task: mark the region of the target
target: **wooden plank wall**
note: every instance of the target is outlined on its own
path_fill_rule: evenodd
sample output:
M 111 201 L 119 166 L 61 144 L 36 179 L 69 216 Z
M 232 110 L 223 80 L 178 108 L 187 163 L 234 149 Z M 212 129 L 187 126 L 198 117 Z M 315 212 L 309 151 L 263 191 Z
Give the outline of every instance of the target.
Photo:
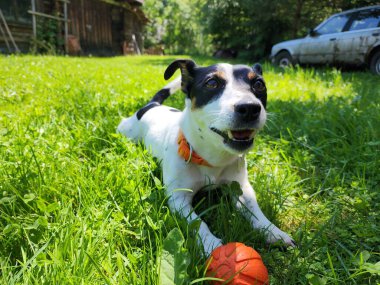
M 111 6 L 102 2 L 94 0 L 71 0 L 68 6 L 69 10 L 69 14 L 68 16 L 71 21 L 69 25 L 69 33 L 77 37 L 84 53 L 108 49 L 112 52 L 112 23 Z
M 11 32 L 14 39 L 19 49 L 23 52 L 28 52 L 30 47 L 30 43 L 32 35 L 32 30 L 31 17 L 28 18 L 27 10 L 29 1 L 24 1 L 21 6 L 16 0 L 0 0 L 0 7 L 6 19 L 8 27 Z M 10 38 L 3 25 L 1 20 L 1 26 L 5 33 L 5 37 L 0 31 L 0 54 L 3 53 L 16 52 L 11 42 Z M 11 49 L 9 51 L 5 41 L 8 41 Z
M 31 39 L 32 37 L 32 28 L 31 26 L 26 24 L 13 22 L 9 21 L 8 26 L 17 45 L 20 50 L 25 53 L 29 51 Z M 0 50 L 4 52 L 4 53 L 8 53 L 9 52 L 7 47 L 5 43 L 5 40 L 2 34 L 0 32 Z M 11 52 L 15 52 L 14 48 L 7 33 L 6 34 L 6 38 L 11 48 Z
M 135 36 L 141 51 L 143 45 L 142 32 L 144 21 L 140 19 L 136 13 L 142 11 L 133 12 L 114 5 L 108 4 L 99 0 L 70 0 L 68 6 L 69 34 L 75 36 L 78 40 L 84 55 L 89 54 L 110 56 L 113 55 L 122 54 L 124 46 L 133 46 L 132 35 L 136 35 Z M 10 28 L 17 43 L 25 53 L 29 50 L 32 37 L 32 24 L 13 23 L 9 22 Z M 63 5 L 61 1 L 57 0 L 36 0 L 37 11 L 43 13 L 63 17 Z M 63 38 L 63 23 L 59 23 L 57 29 L 57 37 Z M 0 34 L 0 52 L 7 52 L 4 40 Z M 140 7 L 136 6 L 137 10 Z

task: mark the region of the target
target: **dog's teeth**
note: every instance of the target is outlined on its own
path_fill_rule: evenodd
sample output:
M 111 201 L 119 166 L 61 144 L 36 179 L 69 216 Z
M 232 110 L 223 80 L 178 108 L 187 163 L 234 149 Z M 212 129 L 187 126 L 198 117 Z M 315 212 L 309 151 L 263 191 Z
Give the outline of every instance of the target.
M 230 139 L 234 139 L 232 132 L 229 130 L 228 132 L 228 136 Z

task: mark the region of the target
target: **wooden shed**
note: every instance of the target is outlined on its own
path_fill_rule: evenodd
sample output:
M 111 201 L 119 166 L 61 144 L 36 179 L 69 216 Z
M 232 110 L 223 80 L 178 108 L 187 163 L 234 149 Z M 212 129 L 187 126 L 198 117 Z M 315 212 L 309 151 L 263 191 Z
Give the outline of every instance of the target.
M 33 47 L 38 50 L 53 48 L 61 52 L 72 54 L 107 56 L 136 53 L 143 53 L 143 27 L 148 21 L 142 10 L 143 0 L 0 0 L 0 11 L 4 15 L 5 23 L 0 19 L 0 53 L 16 52 L 16 47 L 23 52 L 28 52 Z M 11 42 L 13 37 L 16 46 Z

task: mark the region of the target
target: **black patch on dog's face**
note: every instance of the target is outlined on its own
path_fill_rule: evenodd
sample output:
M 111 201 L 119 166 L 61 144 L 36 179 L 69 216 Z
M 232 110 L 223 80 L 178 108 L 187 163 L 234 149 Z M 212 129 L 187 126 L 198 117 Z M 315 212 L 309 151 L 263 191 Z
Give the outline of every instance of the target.
M 238 65 L 234 66 L 233 74 L 236 80 L 241 81 L 250 86 L 252 92 L 262 103 L 265 109 L 266 108 L 267 98 L 267 94 L 266 85 L 264 80 L 262 76 L 262 70 L 260 64 L 255 64 L 252 68 L 242 65 Z
M 182 90 L 192 102 L 192 108 L 200 108 L 219 98 L 223 93 L 228 80 L 233 80 L 224 73 L 222 66 L 217 64 L 207 67 L 198 67 L 195 62 L 189 59 L 180 59 L 171 63 L 166 70 L 164 76 L 166 80 L 170 78 L 178 68 L 181 70 L 182 80 Z M 242 85 L 246 85 L 247 89 L 255 95 L 262 103 L 266 107 L 267 94 L 266 93 L 265 83 L 262 76 L 262 68 L 260 64 L 256 64 L 251 68 L 244 65 L 233 65 L 233 72 L 234 80 L 241 81 Z
M 229 80 L 238 80 L 242 86 L 245 85 L 262 103 L 265 108 L 266 106 L 267 96 L 265 82 L 262 76 L 261 66 L 257 64 L 253 68 L 243 65 L 233 65 L 233 79 L 228 77 L 220 66 L 216 65 L 208 67 L 199 67 L 194 69 L 192 82 L 189 86 L 189 93 L 186 95 L 191 99 L 193 108 L 201 108 L 206 105 L 222 96 L 226 85 Z
M 218 69 L 217 65 L 207 67 L 197 68 L 194 73 L 194 78 L 192 83 L 190 87 L 190 91 L 188 97 L 192 102 L 193 108 L 200 108 L 206 105 L 212 101 L 218 99 L 223 93 L 226 82 L 226 79 L 223 75 Z

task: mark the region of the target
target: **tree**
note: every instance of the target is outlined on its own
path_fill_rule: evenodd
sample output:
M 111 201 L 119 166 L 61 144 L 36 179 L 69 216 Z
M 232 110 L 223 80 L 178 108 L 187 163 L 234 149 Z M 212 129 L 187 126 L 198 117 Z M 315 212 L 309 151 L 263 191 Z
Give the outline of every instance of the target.
M 202 7 L 205 5 L 206 0 L 198 0 L 194 1 L 188 0 L 167 0 L 161 1 L 147 0 L 143 6 L 151 22 L 146 29 L 145 37 L 146 47 L 159 44 L 164 44 L 166 52 L 173 54 L 185 54 L 204 53 L 209 51 L 209 45 L 208 37 L 204 35 L 200 16 Z
M 345 10 L 353 8 L 378 4 L 378 1 L 366 0 L 328 0 L 324 1 L 316 0 L 274 0 L 270 1 L 262 0 L 235 0 L 231 1 L 215 0 L 208 0 L 204 10 L 207 30 L 211 37 L 214 47 L 222 49 L 230 48 L 238 50 L 240 54 L 252 59 L 259 59 L 268 55 L 273 44 L 283 40 L 306 36 L 309 28 L 314 27 L 330 15 Z
M 208 31 L 211 35 L 213 43 L 216 47 L 221 49 L 230 48 L 245 52 L 245 55 L 250 58 L 260 58 L 269 51 L 273 41 L 278 39 L 279 35 L 283 34 L 290 29 L 290 18 L 284 4 L 281 4 L 289 1 L 241 0 L 232 1 L 214 0 L 208 0 L 206 8 L 208 26 Z
M 257 60 L 267 56 L 275 43 L 285 40 L 305 36 L 310 28 L 314 28 L 318 24 L 332 14 L 353 8 L 378 4 L 378 1 L 366 0 L 275 0 L 268 1 L 264 0 L 166 0 L 162 1 L 146 0 L 145 5 L 145 10 L 152 23 L 146 29 L 146 45 L 163 43 L 167 52 L 176 54 L 181 53 L 193 54 L 198 53 L 206 54 L 219 49 L 233 49 L 238 51 L 241 56 L 251 59 Z

